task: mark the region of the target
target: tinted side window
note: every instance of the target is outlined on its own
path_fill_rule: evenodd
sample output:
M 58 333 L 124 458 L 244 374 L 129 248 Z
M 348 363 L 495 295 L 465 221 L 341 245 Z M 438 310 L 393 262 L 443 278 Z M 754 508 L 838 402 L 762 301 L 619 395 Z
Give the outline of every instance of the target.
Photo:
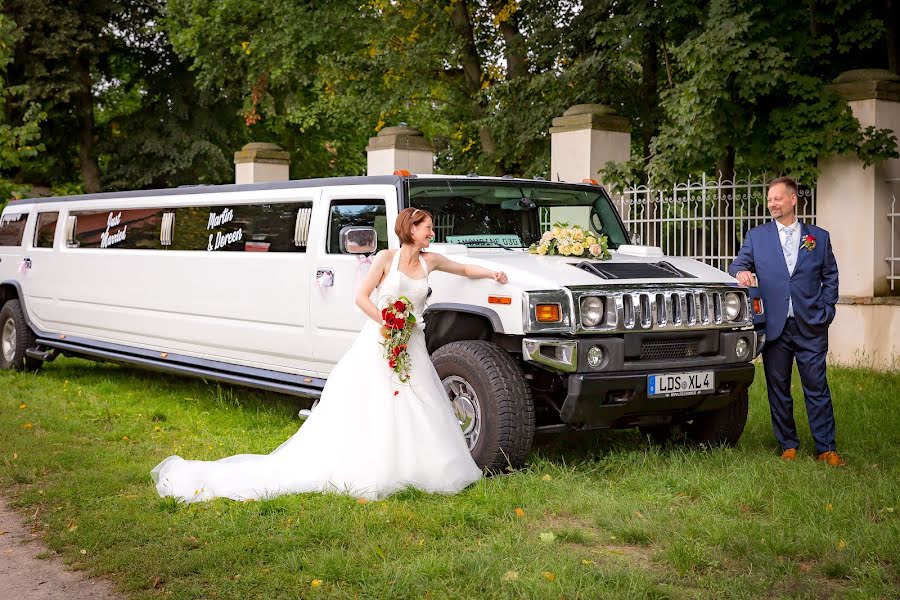
M 156 249 L 163 248 L 160 244 L 160 226 L 164 210 L 157 208 L 102 211 L 83 211 L 71 213 L 77 217 L 75 236 L 78 248 Z
M 54 244 L 54 240 L 59 212 L 46 212 L 37 214 L 37 220 L 35 228 L 35 233 L 33 243 L 34 247 L 41 248 L 52 248 Z
M 171 249 L 180 250 L 259 252 L 306 252 L 305 236 L 301 236 L 305 245 L 296 245 L 295 240 L 295 230 L 298 224 L 298 214 L 302 208 L 308 212 L 312 207 L 312 202 L 194 207 L 176 208 Z M 309 226 L 308 218 L 300 224 Z
M 0 217 L 0 246 L 21 246 L 28 214 L 8 214 Z
M 329 215 L 329 226 L 327 242 L 327 253 L 340 254 L 340 232 L 343 227 L 352 226 L 359 226 L 374 227 L 376 231 L 378 240 L 377 251 L 388 248 L 386 209 L 383 201 L 373 200 L 343 200 L 332 202 Z

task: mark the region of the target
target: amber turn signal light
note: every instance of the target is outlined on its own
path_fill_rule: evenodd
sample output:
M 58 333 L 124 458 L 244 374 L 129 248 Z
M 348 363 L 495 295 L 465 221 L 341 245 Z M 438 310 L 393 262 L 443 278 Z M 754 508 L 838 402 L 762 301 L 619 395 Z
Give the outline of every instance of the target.
M 761 298 L 753 298 L 753 307 L 754 313 L 758 315 L 763 313 L 763 304 Z
M 400 169 L 393 171 L 393 175 L 403 177 L 412 177 L 412 175 L 410 171 L 403 169 Z
M 539 322 L 561 322 L 560 305 L 558 304 L 537 304 L 535 308 L 536 320 Z
M 582 183 L 596 186 L 600 186 L 598 180 L 590 178 L 584 178 L 586 179 L 582 179 Z
M 488 296 L 488 303 L 492 304 L 511 305 L 511 297 L 503 296 Z

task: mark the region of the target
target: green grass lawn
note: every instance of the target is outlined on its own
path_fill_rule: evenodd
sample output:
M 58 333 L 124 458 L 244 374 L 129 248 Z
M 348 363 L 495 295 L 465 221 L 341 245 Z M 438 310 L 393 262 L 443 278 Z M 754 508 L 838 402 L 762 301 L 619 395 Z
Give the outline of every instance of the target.
M 38 374 L 0 373 L 0 492 L 45 535 L 46 543 L 76 569 L 109 578 L 133 598 L 507 598 L 884 597 L 896 597 L 900 588 L 900 402 L 900 374 L 831 369 L 840 450 L 851 465 L 840 470 L 815 462 L 804 409 L 796 408 L 802 439 L 801 460 L 781 463 L 770 426 L 761 368 L 751 394 L 750 420 L 739 446 L 732 450 L 650 445 L 633 431 L 584 434 L 538 443 L 524 471 L 483 480 L 457 496 L 443 497 L 408 491 L 380 502 L 363 503 L 339 496 L 295 495 L 265 501 L 241 503 L 223 500 L 189 506 L 158 498 L 148 475 L 153 465 L 173 452 L 189 458 L 214 459 L 237 453 L 271 451 L 295 431 L 297 405 L 293 399 L 72 359 L 59 359 Z

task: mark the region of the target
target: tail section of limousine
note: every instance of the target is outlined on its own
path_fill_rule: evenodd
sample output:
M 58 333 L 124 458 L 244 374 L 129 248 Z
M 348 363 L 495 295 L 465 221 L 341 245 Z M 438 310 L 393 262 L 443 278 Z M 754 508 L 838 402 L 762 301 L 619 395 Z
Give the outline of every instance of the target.
M 359 223 L 374 224 L 379 233 L 379 247 L 388 247 L 387 222 L 397 214 L 399 177 L 354 177 L 235 186 L 190 187 L 158 191 L 113 193 L 13 201 L 5 208 L 0 225 L 0 300 L 3 304 L 1 368 L 32 369 L 60 354 L 131 363 L 151 368 L 317 398 L 329 371 L 362 325 L 364 316 L 353 307 L 354 287 L 360 260 L 341 249 L 341 231 Z M 315 286 L 323 271 L 332 274 L 329 290 Z M 333 303 L 337 295 L 347 301 Z

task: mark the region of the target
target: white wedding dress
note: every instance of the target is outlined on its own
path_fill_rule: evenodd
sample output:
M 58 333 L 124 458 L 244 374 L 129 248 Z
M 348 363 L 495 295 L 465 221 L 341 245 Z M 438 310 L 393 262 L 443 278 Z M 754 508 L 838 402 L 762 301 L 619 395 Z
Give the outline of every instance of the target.
M 297 433 L 268 455 L 243 454 L 212 461 L 186 460 L 174 455 L 162 461 L 150 472 L 159 494 L 188 502 L 204 501 L 219 497 L 241 500 L 268 498 L 285 493 L 330 492 L 378 500 L 409 486 L 433 493 L 456 493 L 481 478 L 482 472 L 472 459 L 452 406 L 427 352 L 421 317 L 428 290 L 426 261 L 419 257 L 426 277 L 413 279 L 398 271 L 399 250 L 378 290 L 379 309 L 388 297 L 407 296 L 412 302 L 418 322 L 408 346 L 411 362 L 411 379 L 403 385 L 383 358 L 379 325 L 369 318 L 351 348 L 331 372 L 318 405 Z

